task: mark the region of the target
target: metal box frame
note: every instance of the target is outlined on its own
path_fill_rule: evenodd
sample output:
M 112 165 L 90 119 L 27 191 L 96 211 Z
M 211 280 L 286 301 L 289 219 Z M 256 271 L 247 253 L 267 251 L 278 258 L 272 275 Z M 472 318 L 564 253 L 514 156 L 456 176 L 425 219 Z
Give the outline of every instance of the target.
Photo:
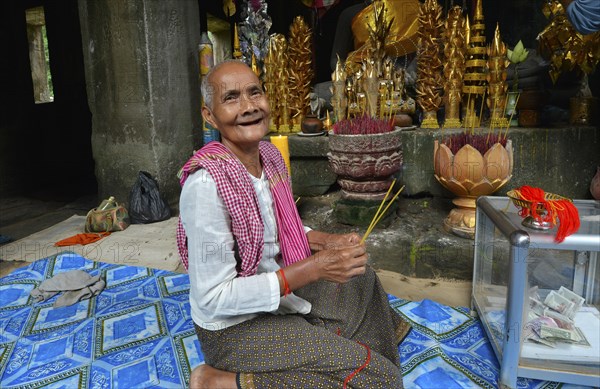
M 556 230 L 544 231 L 534 230 L 522 226 L 518 210 L 507 197 L 480 196 L 477 202 L 472 301 L 472 309 L 478 313 L 484 328 L 500 363 L 501 370 L 499 384 L 516 389 L 517 377 L 529 378 L 592 386 L 600 385 L 600 364 L 591 364 L 574 362 L 546 361 L 521 357 L 523 342 L 521 331 L 529 310 L 528 288 L 529 278 L 529 260 L 532 253 L 550 253 L 560 250 L 560 254 L 570 256 L 566 251 L 572 252 L 572 263 L 565 266 L 572 266 L 572 283 L 569 288 L 586 298 L 586 303 L 598 303 L 599 283 L 598 285 L 599 271 L 598 252 L 600 252 L 600 201 L 586 200 L 574 200 L 580 214 L 581 226 L 578 232 L 568 237 L 560 244 L 553 242 Z M 496 292 L 505 293 L 505 319 L 503 328 L 495 328 L 485 315 L 486 304 L 483 290 L 496 287 L 492 278 L 493 273 L 505 279 L 506 285 L 500 285 Z M 493 255 L 504 248 L 504 264 Z

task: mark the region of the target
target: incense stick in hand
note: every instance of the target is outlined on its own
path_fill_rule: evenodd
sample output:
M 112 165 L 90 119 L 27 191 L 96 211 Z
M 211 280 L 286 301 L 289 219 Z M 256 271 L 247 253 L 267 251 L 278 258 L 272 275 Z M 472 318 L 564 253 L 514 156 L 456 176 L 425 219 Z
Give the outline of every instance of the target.
M 378 210 L 374 216 L 367 230 L 360 243 L 364 243 L 369 235 L 376 225 L 381 219 L 387 210 L 403 190 L 405 186 L 402 186 L 398 192 L 394 196 L 387 204 L 381 213 L 380 211 L 386 200 L 390 190 L 388 192 L 384 198 Z

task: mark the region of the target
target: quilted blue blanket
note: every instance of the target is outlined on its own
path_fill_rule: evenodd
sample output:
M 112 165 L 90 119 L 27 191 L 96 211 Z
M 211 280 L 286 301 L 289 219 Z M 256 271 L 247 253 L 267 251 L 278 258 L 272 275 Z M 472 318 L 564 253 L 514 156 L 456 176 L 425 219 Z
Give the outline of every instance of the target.
M 57 388 L 186 388 L 191 370 L 203 361 L 200 345 L 194 331 L 188 300 L 189 280 L 187 275 L 141 267 L 124 266 L 91 261 L 73 253 L 63 253 L 33 263 L 0 279 L 0 387 L 4 389 L 47 386 Z M 429 300 L 419 302 L 407 301 L 390 296 L 390 304 L 413 324 L 413 329 L 399 347 L 405 388 L 497 388 L 498 363 L 478 320 L 468 315 L 468 309 L 448 307 Z M 85 270 L 92 275 L 103 274 L 107 287 L 97 296 L 70 306 L 58 308 L 51 306 L 57 297 L 38 303 L 32 300 L 29 293 L 44 280 L 73 269 Z M 520 379 L 519 388 L 556 388 L 559 384 Z

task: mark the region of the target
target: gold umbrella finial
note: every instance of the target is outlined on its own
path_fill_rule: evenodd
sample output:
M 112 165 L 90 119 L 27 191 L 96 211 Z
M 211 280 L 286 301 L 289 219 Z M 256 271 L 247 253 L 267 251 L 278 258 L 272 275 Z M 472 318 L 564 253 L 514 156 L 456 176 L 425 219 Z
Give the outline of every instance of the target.
M 485 19 L 484 18 L 482 3 L 483 0 L 477 0 L 476 5 L 475 12 L 473 18 L 474 22 L 481 22 Z
M 499 23 L 497 23 L 491 48 L 490 56 L 503 55 L 505 54 L 506 50 L 505 46 L 501 39 L 499 27 Z

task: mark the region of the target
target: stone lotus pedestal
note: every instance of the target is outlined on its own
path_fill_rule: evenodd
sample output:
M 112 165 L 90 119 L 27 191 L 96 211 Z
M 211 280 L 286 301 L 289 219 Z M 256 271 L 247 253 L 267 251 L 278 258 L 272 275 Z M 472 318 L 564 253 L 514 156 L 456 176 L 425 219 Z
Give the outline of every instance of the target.
M 496 143 L 483 155 L 476 149 L 468 144 L 464 146 L 454 155 L 446 145 L 435 141 L 434 150 L 434 164 L 435 178 L 446 188 L 457 196 L 452 202 L 457 207 L 453 209 L 444 221 L 444 229 L 449 232 L 462 237 L 473 239 L 475 230 L 475 220 L 476 200 L 478 196 L 489 195 L 495 192 L 508 182 L 512 176 L 513 160 L 512 142 L 508 139 L 504 148 L 500 143 Z

